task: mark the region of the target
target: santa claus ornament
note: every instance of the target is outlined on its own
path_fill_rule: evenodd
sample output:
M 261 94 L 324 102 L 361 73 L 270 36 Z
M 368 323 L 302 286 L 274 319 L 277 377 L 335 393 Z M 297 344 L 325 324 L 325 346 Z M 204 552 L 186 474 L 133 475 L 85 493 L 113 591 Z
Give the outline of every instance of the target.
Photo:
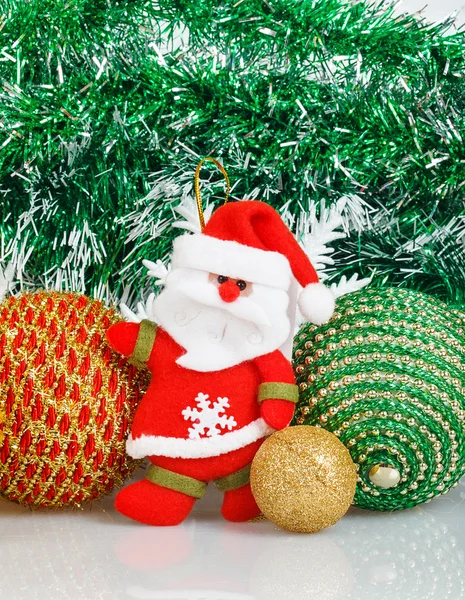
M 250 489 L 249 476 L 252 458 L 268 435 L 289 425 L 298 396 L 292 366 L 281 350 L 291 333 L 289 310 L 291 284 L 294 277 L 303 289 L 298 300 L 301 313 L 312 323 L 321 324 L 331 317 L 334 307 L 333 293 L 322 285 L 312 264 L 276 211 L 263 202 L 248 200 L 226 204 L 216 210 L 204 227 L 198 184 L 199 165 L 196 174 L 196 191 L 202 232 L 182 235 L 174 241 L 171 265 L 163 290 L 153 303 L 154 322 L 145 319 L 140 323 L 116 323 L 106 332 L 110 345 L 136 365 L 151 371 L 151 382 L 137 409 L 127 447 L 128 453 L 134 458 L 148 457 L 151 464 L 144 479 L 127 486 L 116 497 L 116 509 L 128 517 L 151 525 L 176 525 L 185 519 L 198 499 L 205 494 L 208 482 L 213 482 L 225 494 L 221 513 L 229 521 L 246 521 L 261 514 Z

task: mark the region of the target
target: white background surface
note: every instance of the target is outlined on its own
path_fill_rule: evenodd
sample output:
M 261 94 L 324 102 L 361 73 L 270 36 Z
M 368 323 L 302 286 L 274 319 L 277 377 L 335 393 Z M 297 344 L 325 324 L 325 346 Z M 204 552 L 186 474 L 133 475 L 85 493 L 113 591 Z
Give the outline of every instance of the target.
M 353 509 L 333 527 L 317 534 L 310 535 L 285 533 L 269 522 L 231 524 L 222 520 L 218 512 L 219 494 L 213 487 L 185 523 L 173 528 L 151 528 L 131 522 L 114 511 L 112 497 L 83 510 L 33 513 L 7 502 L 0 502 L 0 599 L 5 600 L 342 600 L 457 600 L 465 597 L 465 485 L 461 485 L 448 494 L 418 508 L 393 514 L 368 512 Z
M 440 21 L 451 15 L 456 15 L 456 27 L 465 23 L 465 0 L 432 0 L 428 2 L 425 0 L 405 0 L 399 2 L 396 9 L 398 13 L 407 12 L 415 13 L 418 12 L 429 21 Z
M 151 600 L 465 600 L 465 484 L 461 485 L 449 494 L 421 507 L 396 514 L 370 513 L 353 509 L 333 528 L 311 536 L 291 534 L 279 530 L 269 522 L 235 525 L 224 522 L 219 515 L 219 497 L 214 490 L 196 508 L 192 516 L 178 528 L 149 528 L 131 522 L 114 512 L 112 496 L 84 510 L 32 513 L 8 502 L 0 501 L 0 600 L 127 600 L 135 598 Z M 423 0 L 410 0 L 398 6 L 398 11 L 424 9 L 421 14 L 430 20 L 441 19 L 465 5 L 464 0 L 433 0 L 425 9 Z M 463 10 L 457 22 L 465 22 Z

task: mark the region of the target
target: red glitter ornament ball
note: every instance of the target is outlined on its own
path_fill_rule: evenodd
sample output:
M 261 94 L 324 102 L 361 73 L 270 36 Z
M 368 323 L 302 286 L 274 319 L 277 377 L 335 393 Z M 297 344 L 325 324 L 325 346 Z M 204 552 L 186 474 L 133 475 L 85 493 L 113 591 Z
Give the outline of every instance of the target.
M 137 404 L 148 383 L 148 373 L 138 370 L 110 349 L 106 342 L 105 331 L 122 318 L 115 310 L 106 308 L 102 303 L 79 294 L 42 291 L 9 298 L 0 304 L 0 494 L 3 498 L 35 508 L 73 506 L 99 498 L 122 484 L 137 464 L 125 453 L 125 443 Z

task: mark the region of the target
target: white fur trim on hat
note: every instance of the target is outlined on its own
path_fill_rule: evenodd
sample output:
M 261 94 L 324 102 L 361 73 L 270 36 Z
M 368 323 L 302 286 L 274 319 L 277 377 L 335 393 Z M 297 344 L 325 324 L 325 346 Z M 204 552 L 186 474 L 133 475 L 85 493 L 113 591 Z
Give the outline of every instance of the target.
M 321 283 L 313 283 L 306 286 L 300 293 L 298 301 L 299 309 L 306 320 L 317 325 L 321 325 L 330 319 L 334 311 L 335 305 L 335 299 L 332 291 Z
M 234 278 L 278 288 L 288 290 L 290 284 L 292 272 L 287 258 L 279 252 L 267 251 L 241 244 L 235 241 L 223 240 L 202 234 L 185 234 L 175 239 L 173 246 L 173 251 L 171 264 L 173 269 L 177 267 L 186 267 L 205 271 Z
M 262 418 L 258 419 L 239 429 L 216 436 L 196 439 L 190 439 L 149 435 L 144 435 L 134 438 L 130 435 L 126 444 L 127 453 L 134 458 L 141 458 L 153 455 L 177 458 L 203 458 L 221 455 L 244 447 L 271 434 L 274 430 L 268 426 Z

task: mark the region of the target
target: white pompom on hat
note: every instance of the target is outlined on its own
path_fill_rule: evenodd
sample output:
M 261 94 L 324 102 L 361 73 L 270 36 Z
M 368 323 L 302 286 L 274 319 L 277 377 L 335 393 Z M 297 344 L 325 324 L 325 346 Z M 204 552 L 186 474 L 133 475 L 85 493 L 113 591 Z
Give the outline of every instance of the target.
M 216 210 L 201 233 L 183 235 L 175 240 L 171 264 L 173 268 L 190 267 L 234 278 L 288 290 L 292 274 L 302 287 L 298 302 L 301 313 L 310 322 L 319 325 L 329 320 L 333 313 L 335 305 L 335 299 L 331 290 L 319 282 L 318 276 L 306 253 L 302 249 L 277 212 L 270 206 L 263 202 L 252 200 L 245 200 L 226 204 Z

